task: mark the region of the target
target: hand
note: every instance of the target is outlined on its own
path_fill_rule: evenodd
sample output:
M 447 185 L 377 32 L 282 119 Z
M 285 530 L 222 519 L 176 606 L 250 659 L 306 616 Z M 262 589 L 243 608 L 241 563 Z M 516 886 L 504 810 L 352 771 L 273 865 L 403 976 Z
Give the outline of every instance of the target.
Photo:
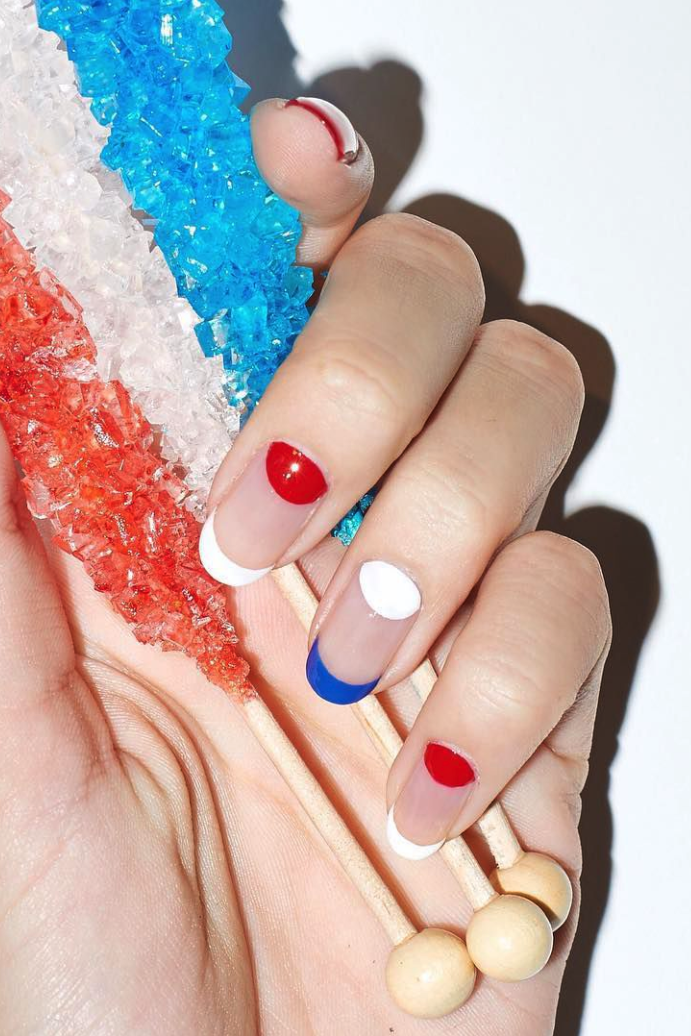
M 349 235 L 371 186 L 372 164 L 364 142 L 352 164 L 337 162 L 331 137 L 311 112 L 267 101 L 253 117 L 256 154 L 269 181 L 304 213 L 301 261 L 334 269 L 314 318 L 220 472 L 213 493 L 218 550 L 232 549 L 235 572 L 301 557 L 318 590 L 330 583 L 317 622 L 322 650 L 310 675 L 320 692 L 378 681 L 378 689 L 390 688 L 430 650 L 444 672 L 388 779 L 399 850 L 466 828 L 500 791 L 524 844 L 554 854 L 577 880 L 580 856 L 576 826 L 600 675 L 610 636 L 606 599 L 596 561 L 578 545 L 534 530 L 542 503 L 573 442 L 582 392 L 576 367 L 564 350 L 526 327 L 499 323 L 478 329 L 483 288 L 472 255 L 454 236 L 408 217 L 384 217 Z M 0 452 L 0 710 L 0 1031 L 11 1033 L 239 1034 L 456 1032 L 460 1016 L 425 1025 L 398 1013 L 383 987 L 386 938 L 249 733 L 238 711 L 183 658 L 140 646 L 89 583 L 77 562 L 44 545 L 24 506 L 5 441 Z M 352 712 L 321 701 L 304 682 L 305 639 L 270 579 L 235 593 L 232 605 L 256 682 L 350 823 L 421 923 L 461 926 L 469 915 L 463 897 L 438 857 L 412 864 L 390 853 L 384 836 L 383 768 Z M 254 543 L 234 514 L 248 460 L 273 439 L 298 446 L 327 473 L 328 490 L 313 504 L 286 504 L 308 520 L 283 529 L 283 544 L 268 520 Z M 513 987 L 482 980 L 463 1018 L 464 1033 L 549 1033 L 575 919 L 559 934 L 553 960 L 535 980 Z M 430 740 L 454 746 L 446 765 L 467 767 L 472 779 L 453 793 L 455 814 L 439 809 L 417 759 Z M 354 545 L 346 553 L 325 534 L 341 513 L 389 467 L 390 474 Z M 365 560 L 383 560 L 400 570 L 372 583 L 379 614 L 358 612 L 359 576 L 345 607 L 342 595 Z M 403 688 L 388 701 L 405 723 L 414 701 Z M 420 801 L 436 809 L 406 809 L 403 796 L 422 777 Z M 383 618 L 381 612 L 416 603 L 418 590 L 422 608 L 404 618 Z M 268 512 L 252 514 L 257 531 Z

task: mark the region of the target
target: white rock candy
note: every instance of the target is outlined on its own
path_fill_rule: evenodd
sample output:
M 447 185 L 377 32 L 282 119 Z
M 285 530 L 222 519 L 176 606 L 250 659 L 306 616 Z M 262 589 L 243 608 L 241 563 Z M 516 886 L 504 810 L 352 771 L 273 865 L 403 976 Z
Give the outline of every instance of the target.
M 96 345 L 98 374 L 105 380 L 121 380 L 150 423 L 160 430 L 162 455 L 180 471 L 191 491 L 190 507 L 201 512 L 212 478 L 238 431 L 239 415 L 224 396 L 222 360 L 205 358 L 194 332 L 197 317 L 188 302 L 178 297 L 175 282 L 159 249 L 154 246 L 152 237 L 131 214 L 129 197 L 119 176 L 106 168 L 98 158 L 109 131 L 98 124 L 76 87 L 74 69 L 55 34 L 38 29 L 34 7 L 20 0 L 2 0 L 0 15 L 0 188 L 12 198 L 3 215 L 25 248 L 31 249 L 40 265 L 49 267 L 82 307 L 84 320 Z

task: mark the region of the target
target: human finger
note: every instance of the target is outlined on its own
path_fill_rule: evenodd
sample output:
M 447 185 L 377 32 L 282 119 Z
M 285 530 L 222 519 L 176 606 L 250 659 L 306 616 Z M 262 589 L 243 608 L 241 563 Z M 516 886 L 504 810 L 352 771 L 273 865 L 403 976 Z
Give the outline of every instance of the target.
M 548 533 L 532 533 L 511 543 L 498 556 L 483 579 L 469 619 L 452 648 L 434 690 L 426 702 L 390 772 L 387 790 L 389 808 L 388 835 L 393 848 L 408 858 L 424 858 L 476 820 L 541 745 L 576 701 L 607 648 L 611 628 L 606 592 L 599 565 L 591 553 L 573 541 Z M 582 710 L 580 725 L 592 728 L 593 711 Z
M 290 562 L 315 545 L 385 472 L 421 430 L 468 351 L 481 316 L 484 295 L 475 257 L 456 235 L 410 216 L 387 216 L 372 221 L 357 231 L 339 252 L 316 311 L 219 470 L 209 498 L 210 515 L 201 537 L 201 558 L 209 573 L 228 585 L 241 586 L 262 576 L 273 566 Z
M 370 195 L 374 173 L 373 160 L 367 144 L 357 133 L 345 114 L 328 102 L 317 98 L 297 98 L 290 101 L 275 99 L 260 102 L 253 110 L 251 120 L 252 141 L 256 161 L 262 176 L 276 194 L 299 211 L 302 225 L 302 235 L 297 251 L 297 263 L 321 270 L 329 265 L 351 232 Z
M 0 685 L 0 698 L 4 696 L 6 706 L 19 711 L 30 706 L 39 695 L 60 684 L 61 678 L 73 669 L 74 657 L 71 640 L 61 603 L 52 577 L 39 533 L 28 511 L 24 495 L 17 478 L 14 461 L 4 432 L 0 428 L 0 671 L 3 675 Z M 8 725 L 3 721 L 0 727 L 1 734 L 8 734 Z

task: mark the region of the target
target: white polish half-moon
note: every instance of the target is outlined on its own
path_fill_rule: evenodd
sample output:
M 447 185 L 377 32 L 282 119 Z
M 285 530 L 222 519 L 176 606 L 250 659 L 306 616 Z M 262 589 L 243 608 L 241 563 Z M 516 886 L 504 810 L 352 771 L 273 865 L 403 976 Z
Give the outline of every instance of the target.
M 383 618 L 397 620 L 408 618 L 418 612 L 421 606 L 421 597 L 419 589 L 411 578 L 395 566 L 383 561 L 377 560 L 366 562 L 362 565 L 359 572 L 360 589 L 369 607 Z
M 205 522 L 200 536 L 199 547 L 199 556 L 204 569 L 217 581 L 231 587 L 239 587 L 248 585 L 256 581 L 269 572 L 272 568 L 252 569 L 243 567 L 234 562 L 221 550 L 216 537 L 214 526 L 215 509 Z
M 386 832 L 390 847 L 400 856 L 409 860 L 419 861 L 433 855 L 444 843 L 444 839 L 431 845 L 420 845 L 407 839 L 399 832 L 394 819 L 394 806 L 388 811 Z
M 297 100 L 305 103 L 323 113 L 326 119 L 330 121 L 337 129 L 341 138 L 344 155 L 357 155 L 360 146 L 357 132 L 348 118 L 340 109 L 330 102 L 320 98 L 304 97 L 298 97 Z

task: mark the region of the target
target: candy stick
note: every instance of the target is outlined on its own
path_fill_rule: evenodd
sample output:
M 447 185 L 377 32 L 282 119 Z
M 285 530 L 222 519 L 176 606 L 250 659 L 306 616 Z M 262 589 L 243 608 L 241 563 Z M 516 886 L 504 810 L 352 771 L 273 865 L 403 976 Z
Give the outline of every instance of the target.
M 477 968 L 490 976 L 507 981 L 518 981 L 534 976 L 547 963 L 552 949 L 552 928 L 543 911 L 531 900 L 520 895 L 499 894 L 482 870 L 462 835 L 444 843 L 440 850 L 441 855 L 461 886 L 474 912 L 466 934 L 468 951 Z M 352 706 L 366 731 L 387 766 L 391 766 L 402 746 L 402 741 L 375 695 L 370 695 Z M 317 599 L 296 564 L 273 570 L 272 577 L 292 607 L 304 628 L 309 631 L 317 606 Z M 431 687 L 429 674 L 435 672 L 427 660 L 421 668 L 420 687 Z
M 79 558 L 100 589 L 129 623 L 138 639 L 184 650 L 240 706 L 247 723 L 314 823 L 394 945 L 394 958 L 387 971 L 393 995 L 403 1008 L 422 1017 L 438 1017 L 460 1006 L 472 992 L 475 971 L 462 939 L 434 928 L 418 933 L 248 679 L 248 664 L 237 653 L 222 591 L 211 582 L 197 560 L 198 523 L 179 501 L 182 483 L 162 466 L 148 425 L 120 383 L 101 381 L 94 367 L 95 350 L 74 300 L 48 271 L 39 269 L 0 215 L 0 411 L 13 451 L 23 470 L 23 482 L 31 512 L 52 522 L 57 545 Z M 0 213 L 9 201 L 0 191 Z
M 139 556 L 128 547 L 123 558 L 136 582 L 152 585 L 171 623 L 162 633 L 169 646 L 176 635 L 211 678 L 226 688 L 242 709 L 245 719 L 397 949 L 389 980 L 400 1006 L 420 1016 L 438 1016 L 458 1007 L 472 991 L 475 971 L 461 939 L 440 930 L 417 932 L 247 678 L 247 665 L 236 655 L 222 611 L 222 594 L 197 567 L 193 518 L 181 506 L 185 490 L 172 474 L 163 482 L 158 474 L 160 459 L 151 450 L 151 431 L 132 404 L 138 400 L 148 417 L 163 426 L 162 442 L 170 458 L 190 476 L 189 460 L 204 456 L 206 464 L 189 484 L 195 489 L 218 464 L 205 445 L 224 453 L 235 428 L 233 410 L 223 399 L 214 365 L 203 361 L 191 331 L 195 315 L 176 295 L 172 278 L 131 213 L 113 176 L 100 163 L 97 156 L 106 137 L 75 90 L 70 65 L 53 36 L 37 29 L 32 9 L 17 0 L 10 0 L 9 18 L 0 17 L 12 46 L 27 58 L 5 84 L 0 112 L 5 131 L 0 156 L 0 182 L 21 200 L 16 204 L 0 201 L 20 240 L 3 237 L 5 289 L 11 299 L 15 276 L 28 285 L 44 318 L 39 334 L 49 328 L 59 346 L 52 362 L 50 386 L 41 359 L 34 368 L 30 346 L 17 357 L 10 354 L 23 332 L 30 343 L 37 332 L 29 310 L 21 333 L 22 315 L 11 309 L 18 336 L 2 340 L 7 349 L 0 367 L 10 387 L 6 413 L 16 449 L 23 460 L 32 508 L 43 506 L 59 528 L 60 545 L 80 556 L 99 586 L 132 623 L 139 639 L 156 641 L 160 618 L 150 622 L 127 589 L 123 596 L 92 556 L 103 554 L 103 545 L 94 544 L 87 518 L 99 522 L 98 502 L 90 495 L 89 515 L 79 515 L 77 459 L 84 479 L 97 473 L 103 486 L 109 470 L 117 470 L 124 529 L 127 525 L 126 482 L 146 507 L 157 532 L 173 531 L 182 567 L 154 572 L 155 554 Z M 78 405 L 91 419 L 82 422 L 86 442 L 71 434 L 69 454 L 63 449 L 60 477 L 50 480 L 25 432 L 29 414 L 13 399 L 15 374 L 19 399 L 34 376 L 40 391 L 31 394 L 30 412 L 50 414 L 50 430 L 43 446 L 55 451 L 63 429 L 72 429 Z M 99 338 L 95 350 L 77 309 L 59 282 L 33 268 L 36 261 L 50 264 L 85 305 L 84 316 Z M 193 617 L 204 600 L 208 613 L 195 651 L 183 617 L 185 594 Z M 159 368 L 141 364 L 141 349 L 128 367 L 131 351 L 122 338 L 129 333 L 133 343 L 141 336 Z M 118 448 L 122 464 L 101 466 L 100 455 Z M 118 535 L 108 540 L 109 566 L 115 573 Z M 91 429 L 101 422 L 108 425 L 88 446 Z M 437 983 L 419 981 L 432 967 Z M 113 380 L 119 373 L 131 395 Z M 92 459 L 84 469 L 82 449 Z M 77 188 L 64 194 L 67 183 Z

